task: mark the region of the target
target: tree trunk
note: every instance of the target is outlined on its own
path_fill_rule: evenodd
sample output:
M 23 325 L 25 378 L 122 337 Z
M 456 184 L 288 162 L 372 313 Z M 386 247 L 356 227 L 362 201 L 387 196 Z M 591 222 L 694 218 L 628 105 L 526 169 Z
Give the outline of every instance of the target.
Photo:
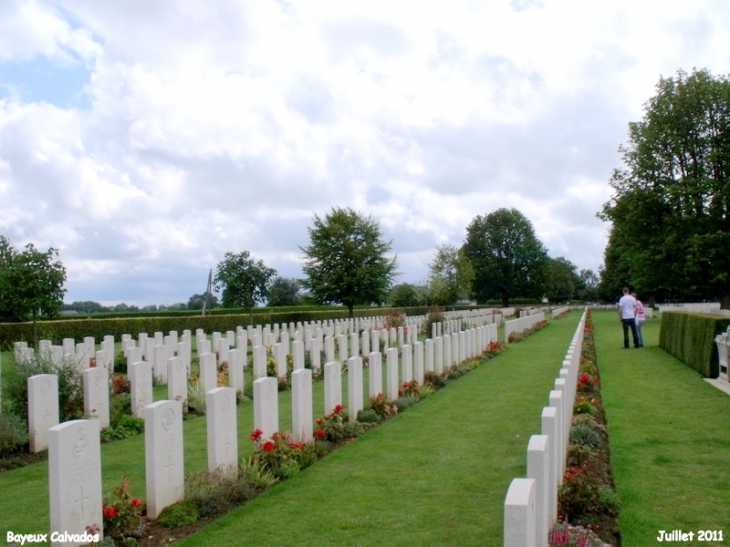
M 353 304 L 349 304 L 348 306 L 347 304 L 348 310 L 348 314 L 349 318 L 354 318 L 354 306 Z

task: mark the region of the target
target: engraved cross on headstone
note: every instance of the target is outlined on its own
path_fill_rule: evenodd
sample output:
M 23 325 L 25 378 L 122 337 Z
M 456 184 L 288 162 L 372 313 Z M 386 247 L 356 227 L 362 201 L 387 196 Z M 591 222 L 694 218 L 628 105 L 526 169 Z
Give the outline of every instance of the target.
M 169 480 L 172 481 L 172 476 L 174 465 L 172 461 L 172 455 L 168 453 L 168 464 L 164 465 L 165 469 L 169 470 Z
M 229 447 L 231 444 L 231 442 L 229 438 L 229 436 L 226 432 L 225 439 L 226 442 L 222 444 L 225 448 L 226 454 L 226 458 L 228 458 L 228 453 Z
M 74 503 L 81 506 L 81 519 L 83 522 L 84 518 L 84 502 L 89 499 L 88 495 L 84 497 L 83 492 L 83 485 L 82 485 L 78 488 L 80 488 L 80 495 L 79 499 L 74 500 Z

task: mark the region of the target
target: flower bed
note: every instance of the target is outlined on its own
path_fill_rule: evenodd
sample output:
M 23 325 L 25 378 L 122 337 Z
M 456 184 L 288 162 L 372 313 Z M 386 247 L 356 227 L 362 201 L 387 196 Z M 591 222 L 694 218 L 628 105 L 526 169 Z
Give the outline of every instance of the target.
M 611 471 L 606 421 L 600 393 L 600 378 L 597 363 L 591 318 L 589 309 L 585 326 L 580 366 L 567 457 L 567 469 L 558 493 L 559 517 L 549 536 L 549 546 L 603 547 L 607 545 L 620 547 L 620 536 L 618 528 L 618 516 L 620 504 L 615 488 Z

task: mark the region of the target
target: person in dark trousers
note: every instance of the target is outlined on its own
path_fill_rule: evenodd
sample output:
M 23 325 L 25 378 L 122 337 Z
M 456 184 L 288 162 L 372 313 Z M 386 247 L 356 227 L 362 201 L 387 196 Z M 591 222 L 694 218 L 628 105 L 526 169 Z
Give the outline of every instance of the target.
M 635 348 L 640 347 L 635 321 L 637 310 L 637 301 L 630 293 L 629 289 L 625 287 L 623 290 L 623 294 L 618 303 L 618 314 L 623 326 L 624 344 L 625 349 L 629 349 L 629 338 L 628 333 L 630 327 Z

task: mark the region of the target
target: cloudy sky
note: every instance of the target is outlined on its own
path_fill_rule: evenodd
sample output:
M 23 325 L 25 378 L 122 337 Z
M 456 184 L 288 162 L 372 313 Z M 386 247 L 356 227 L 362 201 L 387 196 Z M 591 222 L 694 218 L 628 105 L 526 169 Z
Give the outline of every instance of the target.
M 301 277 L 302 252 L 314 214 L 325 215 L 333 206 L 350 207 L 377 220 L 397 255 L 402 283 L 424 280 L 437 245 L 463 243 L 469 221 L 501 207 L 517 207 L 531 222 L 552 257 L 564 256 L 581 268 L 599 270 L 608 228 L 594 216 L 610 196 L 609 175 L 621 163 L 617 147 L 626 140 L 628 122 L 639 120 L 659 78 L 673 76 L 678 69 L 707 68 L 717 75 L 730 73 L 730 4 L 725 0 L 484 0 L 480 1 L 150 0 L 1 0 L 0 5 L 0 232 L 20 248 L 30 241 L 43 250 L 55 246 L 68 272 L 66 302 L 82 300 L 143 305 L 182 302 L 204 291 L 208 272 L 229 252 L 247 250 L 286 277 Z

